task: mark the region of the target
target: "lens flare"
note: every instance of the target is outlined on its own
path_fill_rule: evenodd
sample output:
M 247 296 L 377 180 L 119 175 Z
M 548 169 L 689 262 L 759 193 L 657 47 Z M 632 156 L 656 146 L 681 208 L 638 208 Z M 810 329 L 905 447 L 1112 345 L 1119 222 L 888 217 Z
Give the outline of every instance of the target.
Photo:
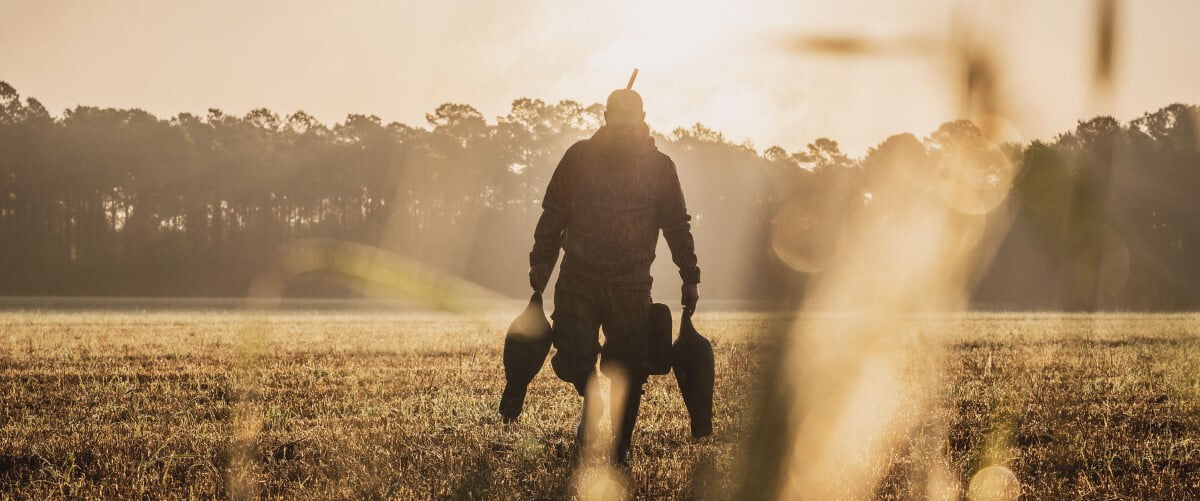
M 576 497 L 586 501 L 622 501 L 630 496 L 626 478 L 612 463 L 612 458 L 617 446 L 618 432 L 616 420 L 625 412 L 620 403 L 625 402 L 628 386 L 627 380 L 617 368 L 607 368 L 604 373 L 606 377 L 601 379 L 598 371 L 593 371 L 586 388 L 584 419 L 582 423 L 582 441 L 579 445 L 572 482 Z M 602 419 L 607 408 L 609 423 L 604 423 Z M 610 401 L 616 405 L 607 405 Z
M 967 499 L 971 501 L 1014 501 L 1020 497 L 1021 485 L 1015 474 L 1005 466 L 993 465 L 979 470 L 972 478 L 969 484 L 967 495 Z

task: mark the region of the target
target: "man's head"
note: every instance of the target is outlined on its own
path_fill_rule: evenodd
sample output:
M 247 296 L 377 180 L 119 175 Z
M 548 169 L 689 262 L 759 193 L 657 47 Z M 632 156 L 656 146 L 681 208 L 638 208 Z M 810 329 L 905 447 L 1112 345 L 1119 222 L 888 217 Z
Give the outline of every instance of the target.
M 608 97 L 604 114 L 606 125 L 613 126 L 641 126 L 644 122 L 645 115 L 642 98 L 637 92 L 630 89 L 619 89 L 612 92 Z
M 643 143 L 648 135 L 648 130 L 644 120 L 645 116 L 642 99 L 638 93 L 629 89 L 620 89 L 611 93 L 607 100 L 606 109 L 604 113 L 605 121 L 605 126 L 611 139 L 609 144 L 622 149 L 636 149 L 635 146 Z

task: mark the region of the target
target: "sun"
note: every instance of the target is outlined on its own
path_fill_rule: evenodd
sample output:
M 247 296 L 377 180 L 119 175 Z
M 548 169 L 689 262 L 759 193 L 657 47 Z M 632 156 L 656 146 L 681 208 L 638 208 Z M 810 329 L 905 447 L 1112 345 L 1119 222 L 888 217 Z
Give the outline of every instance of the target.
M 639 66 L 658 72 L 666 72 L 688 67 L 695 68 L 697 62 L 707 59 L 716 51 L 724 51 L 747 33 L 747 15 L 732 2 L 725 3 L 684 1 L 640 2 L 627 0 L 612 3 L 613 25 L 607 45 L 594 54 L 590 65 L 596 69 Z

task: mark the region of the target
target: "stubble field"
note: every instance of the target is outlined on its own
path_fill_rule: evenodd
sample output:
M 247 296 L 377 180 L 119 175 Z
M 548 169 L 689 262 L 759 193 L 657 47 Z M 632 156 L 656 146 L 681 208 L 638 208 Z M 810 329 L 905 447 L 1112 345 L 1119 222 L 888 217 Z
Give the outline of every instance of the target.
M 505 316 L 465 317 L 439 314 L 162 312 L 136 313 L 44 313 L 0 312 L 0 498 L 207 498 L 211 497 L 529 499 L 563 498 L 572 495 L 571 442 L 580 399 L 545 366 L 533 383 L 524 415 L 516 425 L 501 424 L 495 409 L 503 381 L 500 357 Z M 1187 497 L 1200 491 L 1200 315 L 1130 315 L 972 314 L 944 319 L 944 401 L 935 409 L 950 426 L 943 449 L 954 481 L 965 487 L 975 469 L 997 461 L 1013 470 L 1028 498 L 1117 498 Z M 757 369 L 771 350 L 765 342 L 773 317 L 764 314 L 713 313 L 697 316 L 696 327 L 714 342 L 717 356 L 715 436 L 697 442 L 690 440 L 684 408 L 671 376 L 650 379 L 628 484 L 634 498 L 730 497 L 758 381 Z M 905 475 L 889 474 L 877 493 L 884 498 L 916 495 Z

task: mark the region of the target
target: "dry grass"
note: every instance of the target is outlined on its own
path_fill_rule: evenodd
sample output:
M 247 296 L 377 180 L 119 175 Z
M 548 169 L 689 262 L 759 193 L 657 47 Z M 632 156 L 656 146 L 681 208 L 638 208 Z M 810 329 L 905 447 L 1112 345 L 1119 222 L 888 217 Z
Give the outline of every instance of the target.
M 294 313 L 252 317 L 231 313 L 12 313 L 0 313 L 0 497 L 211 497 L 229 494 L 229 467 L 240 449 L 233 435 L 238 412 L 253 410 L 246 450 L 253 461 L 249 486 L 261 496 L 329 498 L 559 498 L 570 494 L 569 446 L 580 399 L 545 367 L 532 386 L 525 414 L 518 425 L 501 425 L 494 409 L 502 383 L 500 352 L 506 317 L 470 319 L 445 315 Z M 949 424 L 949 470 L 963 486 L 978 466 L 998 461 L 1010 466 L 1034 497 L 1140 498 L 1200 492 L 1200 374 L 1200 316 L 969 315 L 954 318 L 947 359 L 946 405 L 930 415 Z M 764 356 L 768 317 L 751 314 L 711 314 L 698 317 L 697 327 L 715 342 L 718 360 L 716 436 L 695 444 L 688 438 L 686 415 L 671 377 L 653 377 L 648 389 L 630 481 L 638 498 L 685 497 L 696 488 L 727 497 L 753 389 L 753 370 Z M 909 462 L 901 453 L 879 494 L 886 497 L 915 496 Z

